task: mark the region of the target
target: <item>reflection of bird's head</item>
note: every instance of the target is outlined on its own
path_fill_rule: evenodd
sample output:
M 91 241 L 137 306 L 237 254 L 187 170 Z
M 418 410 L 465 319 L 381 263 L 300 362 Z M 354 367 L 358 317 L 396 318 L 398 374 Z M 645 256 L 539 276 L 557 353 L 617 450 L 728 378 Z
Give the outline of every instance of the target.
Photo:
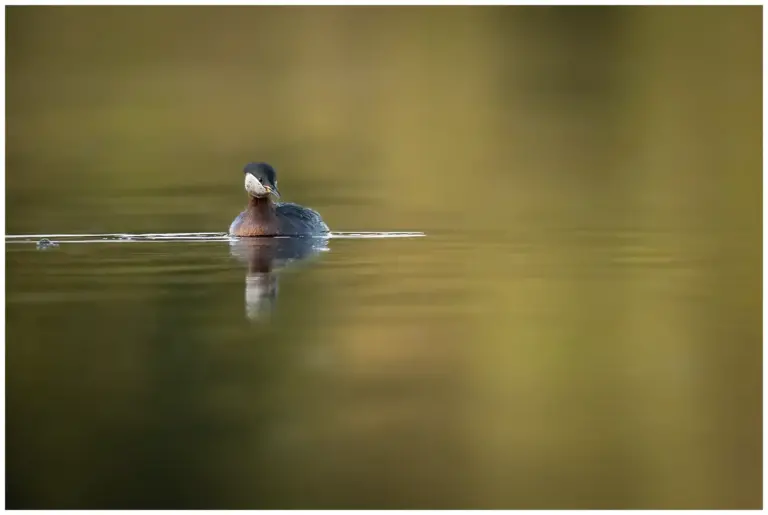
M 271 314 L 275 305 L 278 292 L 278 283 L 276 274 L 270 272 L 247 275 L 246 279 L 245 296 L 246 314 L 247 318 L 254 321 L 263 319 Z
M 244 168 L 245 180 L 245 189 L 251 196 L 259 198 L 267 197 L 271 194 L 279 198 L 280 196 L 277 187 L 277 182 L 276 173 L 273 167 L 266 163 L 250 163 Z
M 278 293 L 278 278 L 280 271 L 288 265 L 298 263 L 328 250 L 328 237 L 323 238 L 249 238 L 231 239 L 230 244 L 230 251 L 231 255 L 247 265 L 245 292 L 246 316 L 252 320 L 263 320 L 271 313 L 275 306 Z

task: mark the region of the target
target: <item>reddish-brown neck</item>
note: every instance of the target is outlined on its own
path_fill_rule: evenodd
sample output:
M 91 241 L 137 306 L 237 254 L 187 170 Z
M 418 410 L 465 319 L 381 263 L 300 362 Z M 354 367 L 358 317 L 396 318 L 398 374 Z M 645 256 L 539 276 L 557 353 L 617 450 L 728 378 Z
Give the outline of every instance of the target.
M 236 219 L 231 228 L 231 233 L 235 236 L 241 237 L 260 236 L 273 236 L 279 234 L 279 222 L 277 218 L 275 206 L 268 197 L 264 197 L 260 198 L 250 197 L 248 204 L 244 212 Z
M 257 216 L 270 216 L 273 211 L 273 203 L 270 197 L 271 196 L 259 197 L 250 196 L 247 210 L 253 214 Z

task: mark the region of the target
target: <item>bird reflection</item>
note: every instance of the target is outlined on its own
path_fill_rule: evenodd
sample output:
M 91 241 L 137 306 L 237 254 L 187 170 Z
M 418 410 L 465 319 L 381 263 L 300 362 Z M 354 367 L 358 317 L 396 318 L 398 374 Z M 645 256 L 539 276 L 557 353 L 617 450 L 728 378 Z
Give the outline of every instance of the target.
M 278 275 L 284 269 L 316 256 L 320 253 L 328 250 L 328 237 L 279 237 L 263 238 L 254 237 L 232 240 L 230 244 L 230 254 L 248 265 L 245 284 L 245 305 L 247 318 L 256 321 L 268 318 L 274 309 L 278 293 Z

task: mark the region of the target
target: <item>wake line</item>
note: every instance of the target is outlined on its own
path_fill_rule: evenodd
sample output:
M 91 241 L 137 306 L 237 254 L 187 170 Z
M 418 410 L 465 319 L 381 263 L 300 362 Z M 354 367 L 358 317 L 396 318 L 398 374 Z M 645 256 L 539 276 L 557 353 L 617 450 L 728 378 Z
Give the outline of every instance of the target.
M 17 235 L 5 235 L 6 243 L 36 243 L 42 240 L 49 240 L 54 243 L 119 243 L 142 242 L 167 242 L 171 241 L 180 242 L 213 241 L 235 241 L 239 239 L 222 232 L 197 232 L 193 233 L 141 233 L 137 234 L 125 233 L 85 234 L 39 234 Z M 318 239 L 364 239 L 387 238 L 410 238 L 427 236 L 422 232 L 337 232 L 319 236 L 312 236 Z M 275 238 L 290 238 L 285 236 Z
M 169 237 L 210 236 L 216 236 L 225 237 L 228 233 L 216 232 L 197 232 L 195 233 L 148 233 L 140 234 L 118 233 L 96 234 L 54 234 L 20 235 L 6 235 L 5 239 L 26 239 L 57 238 L 120 238 L 139 237 L 143 238 L 162 237 Z

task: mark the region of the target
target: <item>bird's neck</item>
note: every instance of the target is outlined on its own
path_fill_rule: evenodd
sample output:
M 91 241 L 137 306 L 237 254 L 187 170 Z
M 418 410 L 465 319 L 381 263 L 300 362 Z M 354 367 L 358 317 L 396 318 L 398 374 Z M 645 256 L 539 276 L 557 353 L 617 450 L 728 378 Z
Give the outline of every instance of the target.
M 250 196 L 249 201 L 248 207 L 248 211 L 256 215 L 268 215 L 272 213 L 274 205 L 270 197 L 271 196 L 259 197 Z

